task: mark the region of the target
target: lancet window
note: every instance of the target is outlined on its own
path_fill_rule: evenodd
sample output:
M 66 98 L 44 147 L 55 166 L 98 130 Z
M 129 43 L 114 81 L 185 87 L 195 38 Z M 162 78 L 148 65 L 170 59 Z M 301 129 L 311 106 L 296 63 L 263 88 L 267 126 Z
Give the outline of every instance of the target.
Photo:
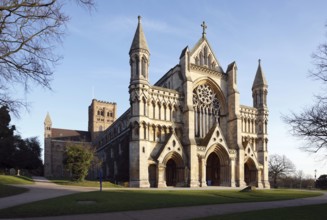
M 204 84 L 196 87 L 193 91 L 193 98 L 194 118 L 195 132 L 195 136 L 203 138 L 207 134 L 214 124 L 219 124 L 220 104 L 217 95 L 213 90 L 208 84 Z
M 216 69 L 216 62 L 214 62 L 213 54 L 211 54 L 207 46 L 205 46 L 199 53 L 195 58 L 194 56 L 194 61 L 196 65 L 205 66 L 211 69 Z

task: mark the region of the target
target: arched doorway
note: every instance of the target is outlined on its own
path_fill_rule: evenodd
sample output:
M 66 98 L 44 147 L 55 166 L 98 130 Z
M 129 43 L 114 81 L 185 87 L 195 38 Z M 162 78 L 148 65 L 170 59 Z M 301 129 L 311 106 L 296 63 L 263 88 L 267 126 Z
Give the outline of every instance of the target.
M 149 165 L 148 171 L 149 175 L 149 179 L 150 187 L 157 187 L 157 166 L 154 164 L 150 164 L 152 165 Z
M 212 185 L 216 186 L 220 185 L 220 180 L 221 182 L 220 175 L 220 161 L 216 153 L 212 152 L 208 157 L 206 167 L 206 178 L 207 184 L 208 186 Z
M 249 158 L 244 165 L 244 179 L 245 183 L 249 186 L 249 185 L 253 186 L 257 186 L 258 178 L 257 180 L 257 175 L 258 171 L 253 160 Z
M 176 164 L 174 160 L 173 159 L 169 159 L 166 164 L 166 185 L 169 186 L 176 186 L 177 181 L 176 180 L 177 173 Z

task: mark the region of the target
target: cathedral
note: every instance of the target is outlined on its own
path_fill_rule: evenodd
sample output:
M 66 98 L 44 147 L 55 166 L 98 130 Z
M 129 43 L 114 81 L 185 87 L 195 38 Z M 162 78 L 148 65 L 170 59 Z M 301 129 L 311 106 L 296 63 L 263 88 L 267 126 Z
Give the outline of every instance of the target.
M 49 115 L 45 119 L 45 176 L 52 176 L 63 175 L 62 154 L 67 143 L 76 142 L 94 147 L 99 158 L 103 161 L 102 172 L 105 178 L 115 182 L 125 183 L 132 187 L 163 187 L 172 186 L 203 187 L 212 186 L 243 187 L 249 185 L 261 188 L 270 188 L 268 177 L 268 151 L 267 147 L 268 139 L 267 129 L 268 119 L 267 94 L 268 85 L 259 59 L 257 71 L 254 77 L 252 88 L 253 107 L 240 105 L 240 94 L 237 87 L 237 65 L 233 61 L 224 71 L 214 53 L 207 39 L 205 22 L 201 25 L 203 29 L 202 35 L 193 48 L 186 47 L 182 51 L 177 65 L 173 67 L 166 73 L 152 86 L 149 81 L 150 50 L 148 46 L 139 16 L 136 31 L 129 52 L 130 74 L 129 95 L 130 107 L 120 117 L 116 118 L 116 104 L 99 101 L 94 99 L 89 107 L 89 131 L 75 131 L 60 129 L 54 129 Z

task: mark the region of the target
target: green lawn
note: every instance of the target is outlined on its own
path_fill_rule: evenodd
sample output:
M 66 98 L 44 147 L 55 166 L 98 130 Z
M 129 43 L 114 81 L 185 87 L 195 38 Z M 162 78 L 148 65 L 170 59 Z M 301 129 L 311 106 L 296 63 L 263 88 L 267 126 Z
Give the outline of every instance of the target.
M 93 181 L 85 180 L 81 182 L 72 181 L 68 180 L 52 180 L 50 179 L 51 182 L 61 185 L 81 186 L 86 187 L 99 187 L 100 185 L 99 181 Z M 116 185 L 108 181 L 104 181 L 103 183 L 102 181 L 102 187 L 105 188 L 117 188 L 122 187 L 117 185 Z
M 20 176 L 1 175 L 0 176 L 0 198 L 20 194 L 28 191 L 28 189 L 14 186 L 6 185 L 9 184 L 33 184 L 33 180 L 27 177 L 21 176 Z
M 323 204 L 321 205 L 313 205 L 296 207 L 286 208 L 271 209 L 255 211 L 240 213 L 226 215 L 218 216 L 213 216 L 205 218 L 199 218 L 202 220 L 263 220 L 261 219 L 268 220 L 300 220 L 298 219 L 305 220 L 323 220 L 327 219 L 327 214 L 326 210 L 327 208 L 327 204 Z
M 320 195 L 322 193 L 305 191 L 285 190 L 259 190 L 245 193 L 237 191 L 215 190 L 127 190 L 118 190 L 112 190 L 100 192 L 98 191 L 94 192 L 80 193 L 56 198 L 0 210 L 0 217 L 4 218 L 13 217 L 28 217 L 45 216 L 60 215 L 79 214 L 134 210 L 161 208 L 184 206 L 191 206 L 213 204 L 244 202 L 265 201 L 292 199 Z M 90 201 L 94 203 L 83 204 L 79 201 Z
M 0 182 L 0 198 L 5 197 L 11 196 L 23 193 L 28 191 L 28 189 L 19 187 L 13 186 L 2 184 Z
M 34 182 L 31 178 L 23 176 L 18 176 L 4 175 L 0 175 L 0 183 L 3 184 L 33 184 Z

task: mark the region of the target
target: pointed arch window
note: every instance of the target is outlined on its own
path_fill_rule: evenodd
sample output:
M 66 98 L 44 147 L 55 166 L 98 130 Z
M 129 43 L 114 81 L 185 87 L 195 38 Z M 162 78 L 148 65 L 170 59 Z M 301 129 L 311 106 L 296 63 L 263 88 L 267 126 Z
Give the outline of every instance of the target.
M 206 46 L 204 48 L 204 65 L 208 65 L 208 50 Z
M 137 56 L 135 56 L 135 73 L 137 77 L 139 74 L 139 57 Z
M 146 116 L 147 114 L 147 103 L 144 97 L 143 100 L 143 115 Z
M 142 57 L 142 75 L 145 79 L 147 76 L 147 61 L 145 57 Z
M 203 66 L 204 64 L 204 57 L 202 51 L 201 51 L 199 55 L 200 57 L 200 66 Z
M 204 138 L 214 124 L 219 124 L 220 107 L 220 103 L 217 95 L 211 87 L 210 85 L 206 84 L 202 84 L 193 89 L 193 101 L 194 115 L 195 137 Z

